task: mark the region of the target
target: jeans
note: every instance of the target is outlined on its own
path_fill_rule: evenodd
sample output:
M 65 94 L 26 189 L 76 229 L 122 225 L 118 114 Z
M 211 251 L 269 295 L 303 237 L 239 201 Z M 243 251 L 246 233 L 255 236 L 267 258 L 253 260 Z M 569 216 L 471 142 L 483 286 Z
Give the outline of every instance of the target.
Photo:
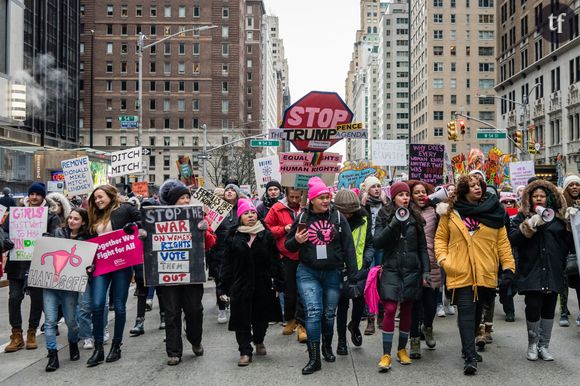
M 21 307 L 25 294 L 24 288 L 25 284 L 25 280 L 9 280 L 9 322 L 12 328 L 22 328 L 22 322 Z M 28 328 L 36 330 L 38 328 L 43 308 L 43 290 L 40 288 L 28 287 L 28 292 L 31 299 L 31 305 L 28 323 Z
M 412 313 L 411 333 L 410 334 L 411 337 L 420 337 L 420 330 L 419 328 L 421 324 L 427 327 L 432 327 L 434 318 L 436 313 L 437 301 L 437 289 L 425 287 L 423 287 L 423 291 L 421 299 L 414 303 Z
M 309 342 L 312 343 L 320 342 L 321 331 L 324 336 L 333 336 L 335 314 L 340 296 L 340 286 L 342 278 L 341 270 L 335 269 L 325 271 L 313 269 L 299 263 L 297 270 L 296 277 L 299 293 L 305 309 L 305 325 L 307 332 Z
M 337 312 L 337 330 L 339 338 L 343 338 L 346 337 L 347 324 L 349 304 L 351 299 L 344 295 L 341 295 L 338 305 Z M 354 327 L 358 327 L 360 323 L 365 305 L 364 297 L 352 298 L 353 310 L 352 308 L 351 322 Z
M 79 331 L 80 338 L 84 340 L 93 337 L 92 330 L 92 298 L 91 281 L 88 282 L 84 293 L 80 294 L 78 304 L 78 311 L 77 315 L 78 319 Z M 108 324 L 108 304 L 105 304 L 103 311 L 103 325 L 105 329 Z
M 298 324 L 304 325 L 304 310 L 302 302 L 298 294 L 296 276 L 296 274 L 299 263 L 284 256 L 283 263 L 284 276 L 286 285 L 284 301 L 284 319 L 286 322 L 295 318 Z
M 101 313 L 105 306 L 109 284 L 111 285 L 111 292 L 115 313 L 115 326 L 114 330 L 113 343 L 121 343 L 126 319 L 126 303 L 128 296 L 128 291 L 132 275 L 132 269 L 130 267 L 95 277 L 92 283 L 92 308 L 93 334 L 96 343 L 103 343 L 104 327 L 104 322 Z
M 240 356 L 245 355 L 252 356 L 253 348 L 251 344 L 252 340 L 256 344 L 263 344 L 266 333 L 268 326 L 268 322 L 261 322 L 257 323 L 252 323 L 251 329 L 252 331 L 247 330 L 245 331 L 235 331 L 236 338 L 239 348 Z
M 59 317 L 58 312 L 59 305 L 61 305 L 68 331 L 68 341 L 71 343 L 77 343 L 79 340 L 79 328 L 76 317 L 76 312 L 79 296 L 79 292 L 49 289 L 43 289 L 43 298 L 45 318 L 45 333 L 46 345 L 48 350 L 57 350 L 57 344 L 56 331 Z
M 543 293 L 539 291 L 530 291 L 525 293 L 525 310 L 526 320 L 530 322 L 536 322 L 542 319 L 554 319 L 554 317 L 557 301 L 558 294 L 553 292 L 551 293 Z

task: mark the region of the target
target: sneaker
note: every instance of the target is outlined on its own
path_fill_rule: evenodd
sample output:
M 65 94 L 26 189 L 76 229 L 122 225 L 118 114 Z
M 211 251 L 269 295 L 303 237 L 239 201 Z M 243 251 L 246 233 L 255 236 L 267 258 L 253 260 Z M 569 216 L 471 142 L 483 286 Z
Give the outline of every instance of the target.
M 538 348 L 538 357 L 544 360 L 545 361 L 554 361 L 554 356 L 549 352 L 548 347 L 543 346 Z
M 438 317 L 445 317 L 446 315 L 444 306 L 442 304 L 438 304 L 440 305 L 437 305 L 437 309 L 436 314 Z
M 92 338 L 88 338 L 84 339 L 83 349 L 88 350 L 90 350 L 94 348 L 94 342 Z
M 225 310 L 219 310 L 218 313 L 217 321 L 219 324 L 223 324 L 227 323 L 227 315 Z
M 108 326 L 104 328 L 106 329 L 105 330 L 103 340 L 103 344 L 106 344 L 108 341 L 110 337 Z
M 391 360 L 391 355 L 387 354 L 386 354 L 382 356 L 378 364 L 379 371 L 382 372 L 387 371 L 391 368 L 392 358 Z
M 178 365 L 181 361 L 181 358 L 179 357 L 170 357 L 167 362 L 167 365 L 172 366 Z
M 559 323 L 560 327 L 569 327 L 570 325 L 569 321 L 568 316 L 566 313 L 562 313 L 560 319 Z
M 408 365 L 412 363 L 412 361 L 409 356 L 406 349 L 404 348 L 397 352 L 397 358 L 398 362 L 402 365 Z
M 475 358 L 469 358 L 471 359 L 466 359 L 464 363 L 464 375 L 474 375 L 477 371 L 477 361 L 473 359 Z
M 445 313 L 448 315 L 455 315 L 456 312 L 455 307 L 456 306 L 450 305 L 449 305 L 445 307 Z

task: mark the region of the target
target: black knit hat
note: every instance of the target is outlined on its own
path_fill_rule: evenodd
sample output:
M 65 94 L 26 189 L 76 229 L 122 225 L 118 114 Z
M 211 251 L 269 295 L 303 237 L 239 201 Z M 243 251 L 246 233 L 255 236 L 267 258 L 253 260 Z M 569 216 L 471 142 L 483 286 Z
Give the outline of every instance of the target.
M 32 193 L 36 193 L 40 195 L 44 198 L 45 198 L 47 193 L 45 184 L 41 182 L 33 182 L 28 189 L 28 196 Z
M 282 191 L 282 187 L 280 183 L 278 181 L 274 180 L 272 180 L 267 183 L 265 187 L 266 192 L 271 187 L 276 187 L 281 191 Z
M 159 196 L 161 204 L 166 205 L 175 205 L 176 203 L 182 195 L 186 194 L 190 195 L 191 194 L 188 188 L 184 184 L 177 180 L 166 180 L 160 188 L 159 192 Z

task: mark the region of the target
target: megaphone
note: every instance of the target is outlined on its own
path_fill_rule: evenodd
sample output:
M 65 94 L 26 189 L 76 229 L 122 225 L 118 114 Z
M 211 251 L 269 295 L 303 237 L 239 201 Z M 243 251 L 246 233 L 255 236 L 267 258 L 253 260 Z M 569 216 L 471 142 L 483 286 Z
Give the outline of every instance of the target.
M 435 203 L 446 200 L 448 197 L 448 193 L 446 189 L 442 186 L 440 186 L 436 188 L 435 192 L 431 194 L 427 197 L 430 202 L 434 202 Z
M 535 208 L 535 212 L 541 217 L 544 222 L 550 222 L 554 219 L 555 215 L 555 213 L 553 209 L 547 208 L 537 205 Z
M 396 217 L 398 221 L 403 222 L 407 221 L 410 215 L 410 213 L 408 209 L 404 207 L 399 207 L 401 208 L 397 208 L 395 212 L 395 217 Z

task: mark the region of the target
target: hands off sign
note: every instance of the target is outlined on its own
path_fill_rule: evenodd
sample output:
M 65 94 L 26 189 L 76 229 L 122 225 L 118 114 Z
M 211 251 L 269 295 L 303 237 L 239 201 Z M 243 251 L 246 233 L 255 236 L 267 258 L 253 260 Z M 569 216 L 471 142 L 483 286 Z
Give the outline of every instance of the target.
M 10 240 L 14 243 L 14 247 L 10 252 L 10 260 L 15 261 L 31 261 L 36 240 L 47 230 L 48 207 L 11 207 L 9 214 L 9 234 Z
M 90 194 L 93 190 L 93 181 L 88 156 L 78 158 L 60 161 L 63 172 L 67 190 L 69 193 L 77 195 Z
M 137 236 L 138 230 L 135 226 L 133 234 L 128 234 L 123 230 L 114 231 L 97 237 L 89 241 L 98 244 L 98 248 L 94 261 L 95 267 L 94 276 L 102 275 L 111 272 L 143 263 L 143 244 Z
M 142 173 L 142 147 L 137 147 L 125 150 L 111 153 L 111 162 L 112 172 L 111 177 L 121 176 L 138 173 Z
M 143 227 L 149 233 L 146 242 L 146 253 L 144 259 L 144 270 L 145 282 L 147 286 L 188 284 L 197 283 L 202 283 L 206 281 L 204 259 L 204 239 L 203 232 L 197 229 L 198 224 L 203 218 L 203 211 L 201 205 L 193 206 L 156 206 L 142 208 Z
M 205 207 L 207 218 L 210 223 L 212 230 L 216 231 L 219 226 L 224 220 L 226 215 L 233 209 L 233 205 L 229 203 L 205 189 L 200 187 L 193 195 L 192 198 L 202 203 Z

